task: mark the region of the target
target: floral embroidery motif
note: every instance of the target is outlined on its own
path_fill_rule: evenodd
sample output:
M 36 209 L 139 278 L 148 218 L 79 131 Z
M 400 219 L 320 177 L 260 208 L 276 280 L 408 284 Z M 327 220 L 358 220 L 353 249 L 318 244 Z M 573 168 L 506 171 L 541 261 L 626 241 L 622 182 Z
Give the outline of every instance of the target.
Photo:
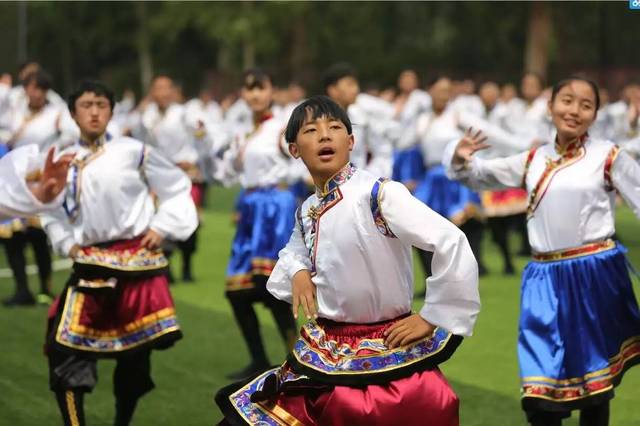
M 322 189 L 322 190 L 316 188 L 316 193 L 317 197 L 321 199 L 327 196 L 331 192 L 336 189 L 350 179 L 357 170 L 356 166 L 350 163 L 349 163 L 329 179 L 327 181 Z
M 319 204 L 310 206 L 304 215 L 311 220 L 308 245 L 309 251 L 309 257 L 312 265 L 311 274 L 316 275 L 316 260 L 318 244 L 319 228 L 320 217 L 344 198 L 339 187 L 351 178 L 357 169 L 354 165 L 348 164 L 326 182 L 322 191 L 317 189 L 316 195 L 319 200 Z M 297 213 L 298 219 L 303 236 L 305 235 L 302 217 L 302 213 Z
M 281 424 L 274 417 L 270 416 L 268 411 L 263 408 L 260 404 L 251 402 L 251 395 L 257 391 L 262 390 L 266 378 L 273 374 L 277 374 L 279 369 L 278 367 L 265 372 L 237 391 L 229 396 L 229 400 L 235 409 L 248 424 L 266 426 L 280 426 Z
M 527 210 L 527 218 L 532 217 L 547 191 L 554 176 L 561 170 L 575 163 L 584 157 L 586 152 L 584 146 L 587 136 L 586 134 L 579 139 L 565 146 L 561 146 L 556 143 L 556 151 L 561 155 L 555 161 L 550 158 L 546 158 L 546 166 L 535 187 L 530 193 Z
M 636 336 L 624 342 L 618 354 L 609 360 L 609 367 L 587 374 L 582 377 L 559 380 L 546 377 L 524 377 L 521 390 L 522 397 L 540 398 L 559 402 L 563 402 L 585 398 L 612 389 L 616 383 L 616 377 L 624 370 L 625 364 L 635 362 L 640 356 L 640 337 Z
M 121 329 L 105 330 L 95 330 L 85 326 L 80 323 L 84 304 L 85 296 L 80 290 L 72 286 L 67 289 L 67 296 L 62 316 L 56 334 L 56 342 L 62 345 L 78 349 L 95 352 L 117 352 L 132 348 L 166 334 L 179 330 L 174 308 L 168 307 L 136 320 L 128 324 Z
M 615 160 L 618 155 L 620 150 L 617 145 L 610 150 L 604 165 L 604 174 L 605 188 L 608 192 L 615 190 L 612 180 L 611 173 L 611 169 Z
M 390 349 L 385 345 L 382 338 L 361 340 L 355 348 L 346 344 L 338 345 L 336 341 L 327 339 L 323 328 L 316 323 L 310 322 L 303 326 L 301 335 L 294 345 L 293 354 L 297 361 L 305 366 L 324 374 L 369 374 L 402 368 L 430 357 L 443 350 L 451 338 L 452 334 L 441 328 L 437 328 L 432 336 L 400 348 Z M 370 352 L 370 354 L 362 355 L 362 351 Z
M 390 180 L 386 178 L 379 178 L 375 183 L 372 189 L 371 194 L 370 202 L 371 210 L 375 224 L 379 232 L 383 235 L 389 237 L 396 238 L 395 234 L 392 231 L 388 225 L 382 213 L 380 203 L 380 198 L 381 190 L 384 184 Z
M 139 247 L 131 250 L 114 250 L 107 248 L 103 248 L 91 246 L 82 249 L 76 257 L 75 262 L 81 264 L 99 266 L 121 271 L 143 271 L 161 269 L 168 266 L 168 262 L 162 251 L 158 250 L 151 251 L 143 247 Z

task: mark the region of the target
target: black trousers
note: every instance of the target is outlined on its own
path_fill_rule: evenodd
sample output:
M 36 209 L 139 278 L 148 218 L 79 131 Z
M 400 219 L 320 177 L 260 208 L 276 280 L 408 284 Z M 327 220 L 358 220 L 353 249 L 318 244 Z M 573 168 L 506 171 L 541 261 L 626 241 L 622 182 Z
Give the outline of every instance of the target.
M 270 309 L 287 350 L 291 349 L 297 335 L 297 327 L 289 304 L 277 299 L 266 290 L 266 284 L 268 277 L 260 275 L 254 277 L 255 288 L 246 290 L 230 291 L 226 294 L 232 307 L 235 319 L 240 328 L 254 365 L 270 366 L 265 350 L 259 324 L 253 304 L 261 301 Z
M 85 426 L 83 401 L 85 392 L 91 392 L 97 383 L 98 379 L 96 365 L 97 359 L 88 355 L 67 353 L 55 348 L 50 348 L 48 353 L 50 389 L 55 393 L 57 402 L 64 421 L 65 426 Z M 122 354 L 116 358 L 116 366 L 113 376 L 113 391 L 116 401 L 116 426 L 124 426 L 128 425 L 133 415 L 138 399 L 155 387 L 151 377 L 150 350 L 146 349 L 128 353 Z
M 606 401 L 599 404 L 586 407 L 580 410 L 580 415 L 579 426 L 608 426 L 610 414 L 610 402 Z M 570 416 L 570 412 L 560 411 L 561 412 L 539 411 L 529 411 L 526 413 L 528 422 L 533 426 L 561 426 L 563 419 Z
M 27 227 L 24 231 L 14 232 L 11 238 L 4 240 L 5 248 L 9 265 L 14 275 L 15 287 L 15 292 L 16 296 L 21 296 L 30 295 L 26 270 L 26 261 L 25 252 L 27 244 L 31 244 L 34 251 L 35 259 L 38 268 L 38 272 L 40 283 L 40 292 L 49 294 L 51 292 L 50 285 L 52 270 L 52 261 L 50 249 L 48 245 L 47 235 L 42 229 L 33 227 Z
M 510 227 L 513 221 L 512 216 L 501 216 L 499 217 L 491 217 L 487 218 L 487 225 L 491 233 L 492 240 L 498 247 L 503 258 L 504 270 L 506 272 L 512 273 L 514 269 L 511 253 L 509 249 L 509 239 L 508 241 Z
M 482 259 L 482 241 L 484 229 L 483 223 L 475 219 L 471 219 L 463 224 L 460 228 L 465 234 L 475 258 L 478 263 L 481 274 L 485 268 Z M 428 277 L 432 275 L 431 264 L 433 256 L 433 253 L 419 249 L 417 249 L 421 265 L 425 273 L 425 277 Z

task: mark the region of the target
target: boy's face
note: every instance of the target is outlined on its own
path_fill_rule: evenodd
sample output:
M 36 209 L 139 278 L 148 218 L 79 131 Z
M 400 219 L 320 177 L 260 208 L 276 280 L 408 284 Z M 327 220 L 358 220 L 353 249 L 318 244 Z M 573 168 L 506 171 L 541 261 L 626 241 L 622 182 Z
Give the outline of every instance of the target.
M 346 126 L 339 120 L 325 116 L 313 119 L 309 114 L 297 134 L 295 142 L 289 144 L 289 151 L 294 158 L 301 158 L 316 182 L 323 182 L 331 177 L 349 162 L 350 153 L 354 145 L 354 136 L 348 134 Z
M 161 109 L 165 109 L 169 107 L 173 103 L 175 99 L 175 90 L 173 82 L 170 78 L 162 76 L 156 78 L 153 82 L 151 86 L 150 95 L 153 100 Z
M 90 139 L 94 139 L 102 135 L 106 130 L 107 125 L 112 115 L 111 107 L 109 99 L 103 96 L 99 96 L 91 92 L 85 92 L 75 101 L 75 111 L 72 116 L 80 129 L 83 136 Z
M 327 88 L 327 93 L 331 99 L 332 99 L 344 108 L 355 103 L 357 96 L 360 91 L 359 84 L 356 78 L 351 76 L 347 76 L 342 78 L 332 85 Z

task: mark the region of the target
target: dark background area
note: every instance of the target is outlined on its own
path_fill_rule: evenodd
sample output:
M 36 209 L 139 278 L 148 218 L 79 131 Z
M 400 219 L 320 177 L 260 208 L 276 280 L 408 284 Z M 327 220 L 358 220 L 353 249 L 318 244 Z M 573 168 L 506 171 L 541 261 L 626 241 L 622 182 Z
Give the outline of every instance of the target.
M 455 78 L 472 78 L 478 82 L 489 79 L 502 83 L 516 82 L 525 70 L 537 71 L 551 81 L 576 72 L 586 73 L 610 89 L 615 99 L 623 84 L 640 76 L 640 11 L 630 10 L 627 1 L 533 2 L 135 2 L 8 2 L 0 4 L 0 71 L 15 74 L 20 63 L 26 60 L 37 60 L 54 76 L 56 90 L 66 93 L 78 79 L 89 76 L 105 80 L 119 91 L 130 88 L 140 94 L 154 73 L 167 72 L 182 83 L 186 95 L 193 96 L 204 82 L 214 85 L 219 96 L 234 90 L 241 70 L 258 64 L 271 71 L 283 85 L 291 80 L 300 81 L 312 91 L 320 90 L 318 77 L 325 67 L 337 61 L 349 61 L 358 69 L 364 86 L 392 86 L 400 69 L 414 67 L 425 81 L 439 74 L 447 74 Z

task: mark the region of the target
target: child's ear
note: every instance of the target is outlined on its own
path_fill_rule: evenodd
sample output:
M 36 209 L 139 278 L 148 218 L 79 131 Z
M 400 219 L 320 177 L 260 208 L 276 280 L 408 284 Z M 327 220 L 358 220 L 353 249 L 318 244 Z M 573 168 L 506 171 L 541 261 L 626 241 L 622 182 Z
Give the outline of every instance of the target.
M 297 144 L 295 143 L 289 143 L 288 145 L 288 149 L 290 154 L 292 157 L 297 159 L 301 157 L 300 156 Z
M 355 140 L 353 134 L 352 134 L 350 135 L 349 136 L 349 151 L 352 151 L 355 143 Z

